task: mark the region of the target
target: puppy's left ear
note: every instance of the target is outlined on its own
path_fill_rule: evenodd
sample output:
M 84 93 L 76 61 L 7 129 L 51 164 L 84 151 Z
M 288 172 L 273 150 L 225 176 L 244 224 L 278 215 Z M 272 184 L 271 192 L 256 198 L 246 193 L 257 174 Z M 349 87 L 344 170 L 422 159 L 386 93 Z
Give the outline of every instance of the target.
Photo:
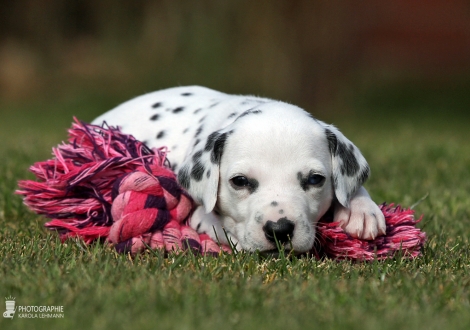
M 189 193 L 195 200 L 199 204 L 204 206 L 206 213 L 211 212 L 214 208 L 217 200 L 218 192 L 220 162 L 222 157 L 227 137 L 231 133 L 226 133 L 218 131 L 210 134 L 204 144 L 202 143 L 194 147 L 191 153 L 187 155 L 178 173 L 177 178 L 179 182 Z
M 358 148 L 349 140 L 334 126 L 321 123 L 324 127 L 326 136 L 332 159 L 332 169 L 334 189 L 337 200 L 345 207 L 349 207 L 349 203 L 351 199 L 367 179 L 370 174 L 370 167 Z

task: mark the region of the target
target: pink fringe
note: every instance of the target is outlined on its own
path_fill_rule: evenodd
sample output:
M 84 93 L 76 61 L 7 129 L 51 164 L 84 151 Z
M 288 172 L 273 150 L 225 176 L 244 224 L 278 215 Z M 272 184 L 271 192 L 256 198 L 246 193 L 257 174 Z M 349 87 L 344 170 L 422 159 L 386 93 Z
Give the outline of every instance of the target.
M 40 181 L 23 180 L 19 182 L 19 189 L 16 193 L 24 196 L 24 203 L 32 210 L 37 213 L 53 219 L 67 219 L 67 223 L 80 227 L 97 224 L 107 226 L 112 223 L 110 212 L 112 201 L 111 191 L 116 180 L 125 174 L 134 171 L 139 167 L 152 165 L 163 166 L 166 162 L 165 147 L 151 151 L 143 143 L 128 135 L 121 133 L 118 128 L 96 126 L 83 123 L 74 118 L 74 122 L 69 130 L 69 143 L 64 143 L 53 149 L 54 159 L 36 163 L 29 169 Z
M 410 209 L 402 209 L 399 205 L 394 207 L 394 204 L 387 205 L 385 203 L 379 206 L 385 217 L 387 227 L 385 236 L 381 236 L 371 241 L 357 239 L 350 236 L 340 227 L 338 223 L 326 222 L 323 218 L 317 225 L 318 237 L 324 254 L 331 258 L 342 259 L 365 260 L 384 259 L 392 257 L 397 253 L 401 253 L 404 257 L 411 258 L 415 258 L 419 256 L 422 248 L 426 240 L 426 234 L 415 226 L 422 220 L 423 216 L 416 220 L 414 218 L 414 211 Z

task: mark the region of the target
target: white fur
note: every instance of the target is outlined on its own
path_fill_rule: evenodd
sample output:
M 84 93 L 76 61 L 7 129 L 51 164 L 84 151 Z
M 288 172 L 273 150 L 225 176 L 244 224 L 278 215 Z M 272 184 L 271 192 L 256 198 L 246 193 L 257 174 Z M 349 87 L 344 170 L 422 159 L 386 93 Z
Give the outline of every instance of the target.
M 93 124 L 101 124 L 104 120 L 110 125 L 122 127 L 123 132 L 131 134 L 151 147 L 167 146 L 169 150 L 168 157 L 182 181 L 185 172 L 188 178 L 188 191 L 201 206 L 194 213 L 191 220 L 191 227 L 227 244 L 227 236 L 238 249 L 266 251 L 275 250 L 276 244 L 267 239 L 263 228 L 268 220 L 275 222 L 284 217 L 296 225 L 290 241 L 285 243 L 286 248 L 300 253 L 311 249 L 314 241 L 316 223 L 333 204 L 334 210 L 334 221 L 341 221 L 343 228 L 353 236 L 366 239 L 372 239 L 385 232 L 385 220 L 379 208 L 371 199 L 362 185 L 368 174 L 368 165 L 358 149 L 335 128 L 311 117 L 304 110 L 286 103 L 258 97 L 229 95 L 198 86 L 167 89 L 144 95 L 124 103 L 94 120 Z M 208 138 L 215 132 L 219 137 L 226 133 L 223 145 L 220 161 L 214 161 L 214 146 L 206 148 Z M 256 190 L 236 187 L 229 181 L 236 176 L 245 176 L 257 182 Z M 326 177 L 322 186 L 300 184 L 309 172 Z M 201 167 L 198 175 L 195 160 Z M 349 163 L 350 173 L 344 171 Z M 247 110 L 252 111 L 240 117 Z

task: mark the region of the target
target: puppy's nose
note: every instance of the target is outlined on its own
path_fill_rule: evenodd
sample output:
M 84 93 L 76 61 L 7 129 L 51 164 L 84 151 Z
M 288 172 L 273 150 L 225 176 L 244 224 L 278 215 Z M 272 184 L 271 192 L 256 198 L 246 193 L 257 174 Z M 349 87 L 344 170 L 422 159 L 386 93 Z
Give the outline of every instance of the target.
M 282 218 L 275 222 L 268 220 L 263 227 L 263 231 L 265 232 L 265 237 L 270 241 L 274 243 L 277 239 L 281 244 L 287 242 L 292 239 L 295 226 L 295 224 L 291 221 L 286 218 Z

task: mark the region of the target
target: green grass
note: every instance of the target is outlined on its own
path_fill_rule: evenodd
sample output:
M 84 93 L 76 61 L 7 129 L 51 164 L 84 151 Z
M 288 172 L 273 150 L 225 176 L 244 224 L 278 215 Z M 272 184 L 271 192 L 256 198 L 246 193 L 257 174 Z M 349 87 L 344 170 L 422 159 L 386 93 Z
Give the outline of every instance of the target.
M 470 146 L 468 142 L 468 117 L 461 111 L 450 119 L 443 112 L 404 111 L 398 113 L 386 108 L 375 114 L 367 109 L 344 116 L 327 118 L 341 128 L 361 149 L 371 165 L 373 174 L 366 186 L 377 202 L 389 201 L 408 206 L 427 196 L 416 208 L 417 214 L 425 214 L 420 227 L 427 232 L 428 240 L 421 258 L 411 261 L 399 258 L 366 264 L 305 259 L 262 259 L 252 254 L 229 255 L 218 258 L 173 255 L 167 258 L 150 253 L 132 259 L 100 244 L 88 247 L 77 241 L 61 244 L 55 235 L 43 229 L 45 219 L 29 212 L 22 204 L 21 199 L 13 194 L 17 180 L 32 177 L 27 171 L 29 164 L 49 157 L 51 147 L 66 138 L 65 131 L 74 115 L 86 120 L 125 99 L 87 97 L 19 104 L 4 104 L 0 106 L 0 160 L 0 312 L 5 311 L 2 297 L 14 296 L 18 305 L 63 305 L 65 318 L 61 319 L 0 319 L 0 329 L 217 329 L 466 329 L 470 328 Z

